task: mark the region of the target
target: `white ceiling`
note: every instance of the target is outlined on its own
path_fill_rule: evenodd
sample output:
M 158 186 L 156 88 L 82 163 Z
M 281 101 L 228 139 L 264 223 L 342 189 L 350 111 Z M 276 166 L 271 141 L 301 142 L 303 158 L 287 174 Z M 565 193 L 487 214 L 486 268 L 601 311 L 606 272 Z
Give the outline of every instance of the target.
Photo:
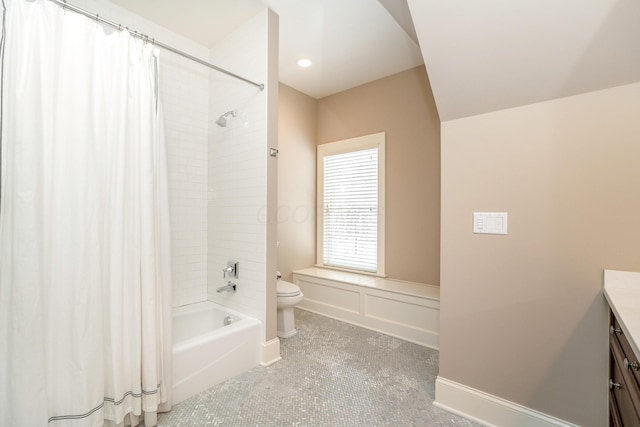
M 206 46 L 212 46 L 228 33 L 267 6 L 280 15 L 280 81 L 315 98 L 319 98 L 420 65 L 424 56 L 440 118 L 444 121 L 640 81 L 640 0 L 286 0 L 110 0 L 115 3 Z M 313 68 L 301 69 L 295 63 L 300 56 L 314 60 Z
M 441 120 L 444 121 L 616 86 L 640 81 L 640 0 L 445 0 L 407 0 L 418 37 Z
M 410 36 L 412 30 L 406 0 L 186 0 L 110 0 L 120 6 L 208 47 L 212 46 L 235 28 L 268 6 L 279 15 L 280 33 L 279 70 L 281 82 L 315 98 L 320 98 L 421 65 L 423 61 L 419 47 Z M 302 69 L 295 64 L 300 57 L 307 57 L 313 61 L 313 67 Z

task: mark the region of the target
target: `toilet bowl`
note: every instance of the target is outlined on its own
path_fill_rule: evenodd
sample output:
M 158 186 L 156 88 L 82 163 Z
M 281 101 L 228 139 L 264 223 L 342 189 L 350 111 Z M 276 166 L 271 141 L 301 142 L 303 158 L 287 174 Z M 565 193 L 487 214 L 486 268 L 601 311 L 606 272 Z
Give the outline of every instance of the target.
M 297 330 L 295 326 L 294 307 L 302 301 L 303 295 L 299 287 L 292 283 L 278 279 L 277 282 L 277 336 L 281 338 L 287 338 L 296 334 Z

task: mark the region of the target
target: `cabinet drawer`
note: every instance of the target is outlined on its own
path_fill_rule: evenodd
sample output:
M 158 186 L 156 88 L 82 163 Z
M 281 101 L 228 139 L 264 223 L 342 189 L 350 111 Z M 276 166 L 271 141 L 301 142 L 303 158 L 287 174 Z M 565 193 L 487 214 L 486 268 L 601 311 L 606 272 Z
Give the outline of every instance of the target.
M 624 427 L 620 416 L 614 394 L 612 390 L 610 390 L 609 395 L 609 427 Z
M 615 411 L 622 426 L 629 427 L 636 427 L 640 426 L 640 419 L 632 398 L 633 389 L 629 389 L 629 384 L 625 381 L 625 377 L 619 367 L 613 351 L 611 354 L 611 379 L 613 386 L 610 392 L 613 396 L 609 399 L 615 402 L 611 412 Z
M 631 374 L 638 388 L 640 388 L 640 362 L 631 347 L 627 338 L 621 328 L 616 318 L 612 314 L 612 325 L 614 333 L 612 335 L 612 339 L 614 336 L 622 350 L 622 358 L 620 362 L 621 369 L 626 370 Z M 627 361 L 625 364 L 625 358 Z

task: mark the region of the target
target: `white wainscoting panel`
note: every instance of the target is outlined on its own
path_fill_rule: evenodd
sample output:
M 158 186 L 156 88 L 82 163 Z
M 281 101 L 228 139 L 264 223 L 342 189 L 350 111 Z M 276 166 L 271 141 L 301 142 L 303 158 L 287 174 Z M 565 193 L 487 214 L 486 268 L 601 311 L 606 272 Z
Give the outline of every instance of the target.
M 302 289 L 305 298 L 297 307 L 393 336 L 438 350 L 439 328 L 439 287 L 357 274 L 316 268 L 293 271 L 294 282 Z

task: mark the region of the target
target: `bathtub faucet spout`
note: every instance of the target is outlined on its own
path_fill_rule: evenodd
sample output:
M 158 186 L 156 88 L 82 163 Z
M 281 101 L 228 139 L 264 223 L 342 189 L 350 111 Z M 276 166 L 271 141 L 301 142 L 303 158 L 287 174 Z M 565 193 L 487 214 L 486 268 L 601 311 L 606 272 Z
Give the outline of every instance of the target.
M 217 289 L 217 293 L 228 292 L 236 292 L 236 288 L 237 286 L 236 284 L 231 282 L 232 281 L 228 281 L 228 284 Z

